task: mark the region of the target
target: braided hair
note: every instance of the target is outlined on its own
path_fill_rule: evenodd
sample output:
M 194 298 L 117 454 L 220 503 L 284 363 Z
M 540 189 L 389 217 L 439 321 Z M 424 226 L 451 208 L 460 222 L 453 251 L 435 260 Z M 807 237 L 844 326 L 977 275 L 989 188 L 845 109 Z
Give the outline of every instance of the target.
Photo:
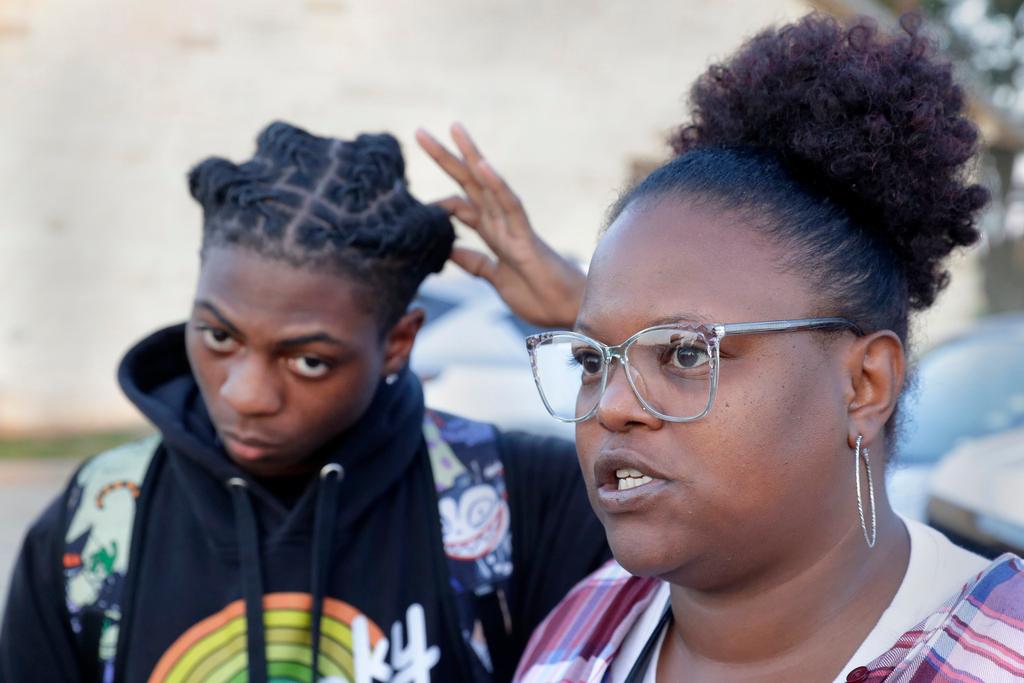
M 445 210 L 421 203 L 409 193 L 403 157 L 397 140 L 389 134 L 363 134 L 351 141 L 316 136 L 289 124 L 276 121 L 259 133 L 255 156 L 241 165 L 213 156 L 194 166 L 188 177 L 190 192 L 203 208 L 203 251 L 216 246 L 240 247 L 295 266 L 339 274 L 367 287 L 372 295 L 364 298 L 386 330 L 402 316 L 425 276 L 440 270 L 449 256 L 455 233 Z

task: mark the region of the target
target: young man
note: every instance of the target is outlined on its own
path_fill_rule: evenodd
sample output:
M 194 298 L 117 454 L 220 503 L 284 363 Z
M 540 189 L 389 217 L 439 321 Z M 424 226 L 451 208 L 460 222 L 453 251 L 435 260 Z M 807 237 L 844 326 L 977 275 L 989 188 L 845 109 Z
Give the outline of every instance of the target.
M 191 192 L 204 209 L 202 267 L 190 321 L 155 333 L 128 352 L 118 373 L 124 392 L 159 430 L 159 437 L 104 453 L 86 463 L 29 532 L 14 574 L 0 642 L 0 681 L 152 681 L 475 681 L 508 680 L 532 630 L 569 588 L 609 556 L 603 531 L 589 508 L 571 443 L 499 431 L 493 427 L 425 411 L 420 383 L 405 367 L 424 314 L 406 310 L 423 278 L 444 266 L 455 236 L 444 210 L 419 203 L 407 190 L 401 151 L 389 135 L 363 135 L 352 141 L 325 139 L 279 122 L 262 131 L 254 159 L 240 165 L 216 158 L 203 161 L 189 176 Z

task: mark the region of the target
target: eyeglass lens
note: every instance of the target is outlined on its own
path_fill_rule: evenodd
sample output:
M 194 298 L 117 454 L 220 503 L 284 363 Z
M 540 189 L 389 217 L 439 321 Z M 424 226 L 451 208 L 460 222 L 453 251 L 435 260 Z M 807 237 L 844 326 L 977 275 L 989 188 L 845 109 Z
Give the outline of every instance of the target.
M 700 333 L 676 329 L 655 329 L 641 333 L 625 350 L 632 385 L 649 408 L 668 417 L 686 419 L 700 415 L 706 408 L 711 396 L 713 359 L 706 339 Z M 605 383 L 613 380 L 604 376 L 606 372 L 615 373 L 615 368 L 607 368 L 603 349 L 578 337 L 567 335 L 555 335 L 534 349 L 534 366 L 538 386 L 551 412 L 561 420 L 576 420 L 588 415 L 596 408 L 601 400 Z

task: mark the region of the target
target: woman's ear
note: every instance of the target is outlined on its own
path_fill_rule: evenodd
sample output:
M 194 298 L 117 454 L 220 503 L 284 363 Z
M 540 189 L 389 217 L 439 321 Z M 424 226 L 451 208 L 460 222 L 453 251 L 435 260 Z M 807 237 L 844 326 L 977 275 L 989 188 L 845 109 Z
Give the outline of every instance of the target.
M 847 369 L 849 377 L 848 402 L 849 445 L 853 449 L 858 435 L 862 435 L 865 443 L 870 444 L 883 434 L 885 425 L 895 411 L 904 382 L 905 370 L 905 357 L 902 343 L 896 334 L 886 329 L 857 339 L 847 350 Z
M 382 375 L 386 376 L 401 371 L 407 364 L 417 335 L 425 321 L 425 314 L 422 309 L 414 308 L 402 316 L 386 334 L 384 349 L 384 362 L 382 368 Z

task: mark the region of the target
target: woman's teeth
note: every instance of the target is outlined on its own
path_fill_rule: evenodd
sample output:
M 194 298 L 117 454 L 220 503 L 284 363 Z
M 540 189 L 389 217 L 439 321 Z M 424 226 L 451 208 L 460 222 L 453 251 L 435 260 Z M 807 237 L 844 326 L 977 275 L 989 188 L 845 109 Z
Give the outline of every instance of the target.
M 653 481 L 651 477 L 640 472 L 634 469 L 617 469 L 616 474 L 618 482 L 618 491 L 626 490 L 646 484 Z

